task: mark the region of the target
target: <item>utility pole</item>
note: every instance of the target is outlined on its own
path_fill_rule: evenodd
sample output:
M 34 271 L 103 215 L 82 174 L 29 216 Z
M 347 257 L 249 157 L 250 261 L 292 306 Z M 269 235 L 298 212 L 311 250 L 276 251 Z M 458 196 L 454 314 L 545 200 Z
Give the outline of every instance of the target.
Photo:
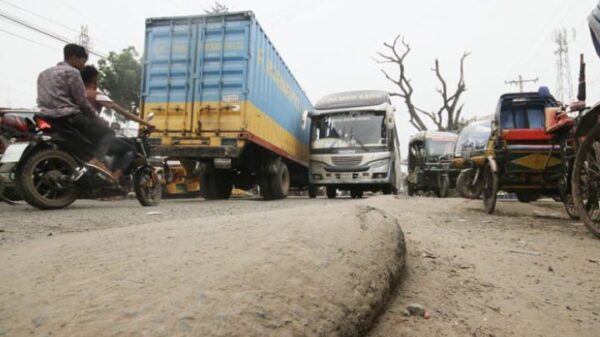
M 510 85 L 515 85 L 519 87 L 519 92 L 523 92 L 523 84 L 526 83 L 530 82 L 534 83 L 538 82 L 538 78 L 537 77 L 534 79 L 525 79 L 525 81 L 522 77 L 522 75 L 519 75 L 518 80 L 509 80 L 505 81 L 505 84 Z
M 557 44 L 557 48 L 554 52 L 556 56 L 556 71 L 557 77 L 556 81 L 557 89 L 557 97 L 559 101 L 566 102 L 573 99 L 573 86 L 570 67 L 569 51 L 568 44 L 569 40 L 566 28 L 561 29 L 556 29 L 552 36 L 552 40 Z M 573 31 L 573 41 L 575 34 Z
M 88 27 L 87 25 L 85 26 L 81 26 L 80 34 L 79 35 L 77 39 L 79 45 L 83 46 L 86 50 L 88 50 L 92 48 L 90 38 L 88 32 Z

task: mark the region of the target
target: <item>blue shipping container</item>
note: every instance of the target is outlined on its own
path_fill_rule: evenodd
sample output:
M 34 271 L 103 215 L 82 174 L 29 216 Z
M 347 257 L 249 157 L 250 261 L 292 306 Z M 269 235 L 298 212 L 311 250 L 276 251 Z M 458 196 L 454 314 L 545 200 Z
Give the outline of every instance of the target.
M 251 144 L 261 147 L 304 166 L 308 165 L 308 129 L 301 129 L 302 111 L 311 109 L 312 105 L 251 12 L 220 14 L 184 17 L 152 18 L 147 20 L 144 59 L 144 71 L 142 87 L 142 114 L 155 113 L 154 122 L 161 131 L 153 135 L 157 153 L 168 156 L 207 159 L 228 157 L 236 158 L 242 155 L 244 148 Z

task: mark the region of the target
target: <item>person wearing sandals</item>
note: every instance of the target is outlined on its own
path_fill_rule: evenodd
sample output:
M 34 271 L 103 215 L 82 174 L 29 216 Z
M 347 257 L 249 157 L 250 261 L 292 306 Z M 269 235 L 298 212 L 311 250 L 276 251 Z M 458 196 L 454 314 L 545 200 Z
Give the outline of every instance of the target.
M 49 120 L 51 124 L 75 129 L 87 139 L 82 139 L 83 143 L 89 144 L 92 157 L 87 164 L 112 177 L 112 173 L 102 161 L 105 157 L 115 137 L 115 133 L 102 121 L 93 105 L 86 98 L 84 85 L 80 73 L 88 59 L 88 54 L 83 46 L 75 44 L 67 44 L 63 50 L 64 60 L 56 65 L 45 70 L 39 74 L 37 82 L 37 104 L 40 110 L 39 115 Z
M 144 125 L 149 128 L 154 128 L 154 126 L 136 115 L 124 109 L 113 101 L 107 96 L 98 91 L 98 71 L 94 66 L 88 65 L 81 70 L 81 76 L 84 83 L 86 99 L 95 107 L 97 111 L 101 111 L 102 107 L 108 108 L 113 110 L 121 115 L 125 118 Z M 129 143 L 117 137 L 113 141 L 109 150 L 109 154 L 114 154 L 118 159 L 112 174 L 113 180 L 118 181 L 122 176 L 124 171 L 129 165 L 133 158 L 131 154 L 135 154 L 135 148 Z

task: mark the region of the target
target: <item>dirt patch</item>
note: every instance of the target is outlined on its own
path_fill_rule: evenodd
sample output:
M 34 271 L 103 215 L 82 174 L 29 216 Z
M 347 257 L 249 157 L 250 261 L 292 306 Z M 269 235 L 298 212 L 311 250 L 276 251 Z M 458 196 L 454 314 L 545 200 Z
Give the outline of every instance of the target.
M 359 336 L 367 330 L 386 299 L 404 263 L 405 249 L 403 234 L 395 219 L 379 209 L 348 202 L 328 212 L 317 206 L 249 214 L 166 222 L 53 236 L 0 247 L 0 336 L 49 335 L 64 336 Z
M 369 337 L 398 336 L 473 336 L 477 337 L 508 336 L 582 336 L 596 337 L 600 328 L 600 242 L 585 230 L 581 224 L 569 219 L 559 203 L 550 202 L 526 204 L 515 202 L 499 202 L 497 214 L 488 215 L 483 212 L 481 202 L 460 199 L 408 198 L 401 197 L 397 199 L 385 198 L 370 199 L 368 203 L 386 210 L 399 218 L 407 238 L 408 254 L 406 273 L 387 310 L 370 333 Z M 404 314 L 405 308 L 412 303 L 420 303 L 431 314 L 429 319 Z M 555 218 L 540 218 L 537 214 L 560 214 Z

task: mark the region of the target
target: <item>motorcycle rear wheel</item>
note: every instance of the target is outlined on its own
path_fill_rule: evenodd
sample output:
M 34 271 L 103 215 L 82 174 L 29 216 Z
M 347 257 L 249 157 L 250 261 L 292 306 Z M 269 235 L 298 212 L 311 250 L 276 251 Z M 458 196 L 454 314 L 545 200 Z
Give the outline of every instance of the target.
M 59 181 L 64 177 L 70 177 L 76 172 L 77 164 L 73 157 L 63 151 L 51 149 L 44 149 L 33 154 L 25 159 L 25 161 L 17 173 L 16 181 L 17 187 L 22 198 L 29 204 L 35 207 L 43 210 L 58 209 L 65 208 L 74 202 L 78 196 L 78 191 L 75 185 Z

